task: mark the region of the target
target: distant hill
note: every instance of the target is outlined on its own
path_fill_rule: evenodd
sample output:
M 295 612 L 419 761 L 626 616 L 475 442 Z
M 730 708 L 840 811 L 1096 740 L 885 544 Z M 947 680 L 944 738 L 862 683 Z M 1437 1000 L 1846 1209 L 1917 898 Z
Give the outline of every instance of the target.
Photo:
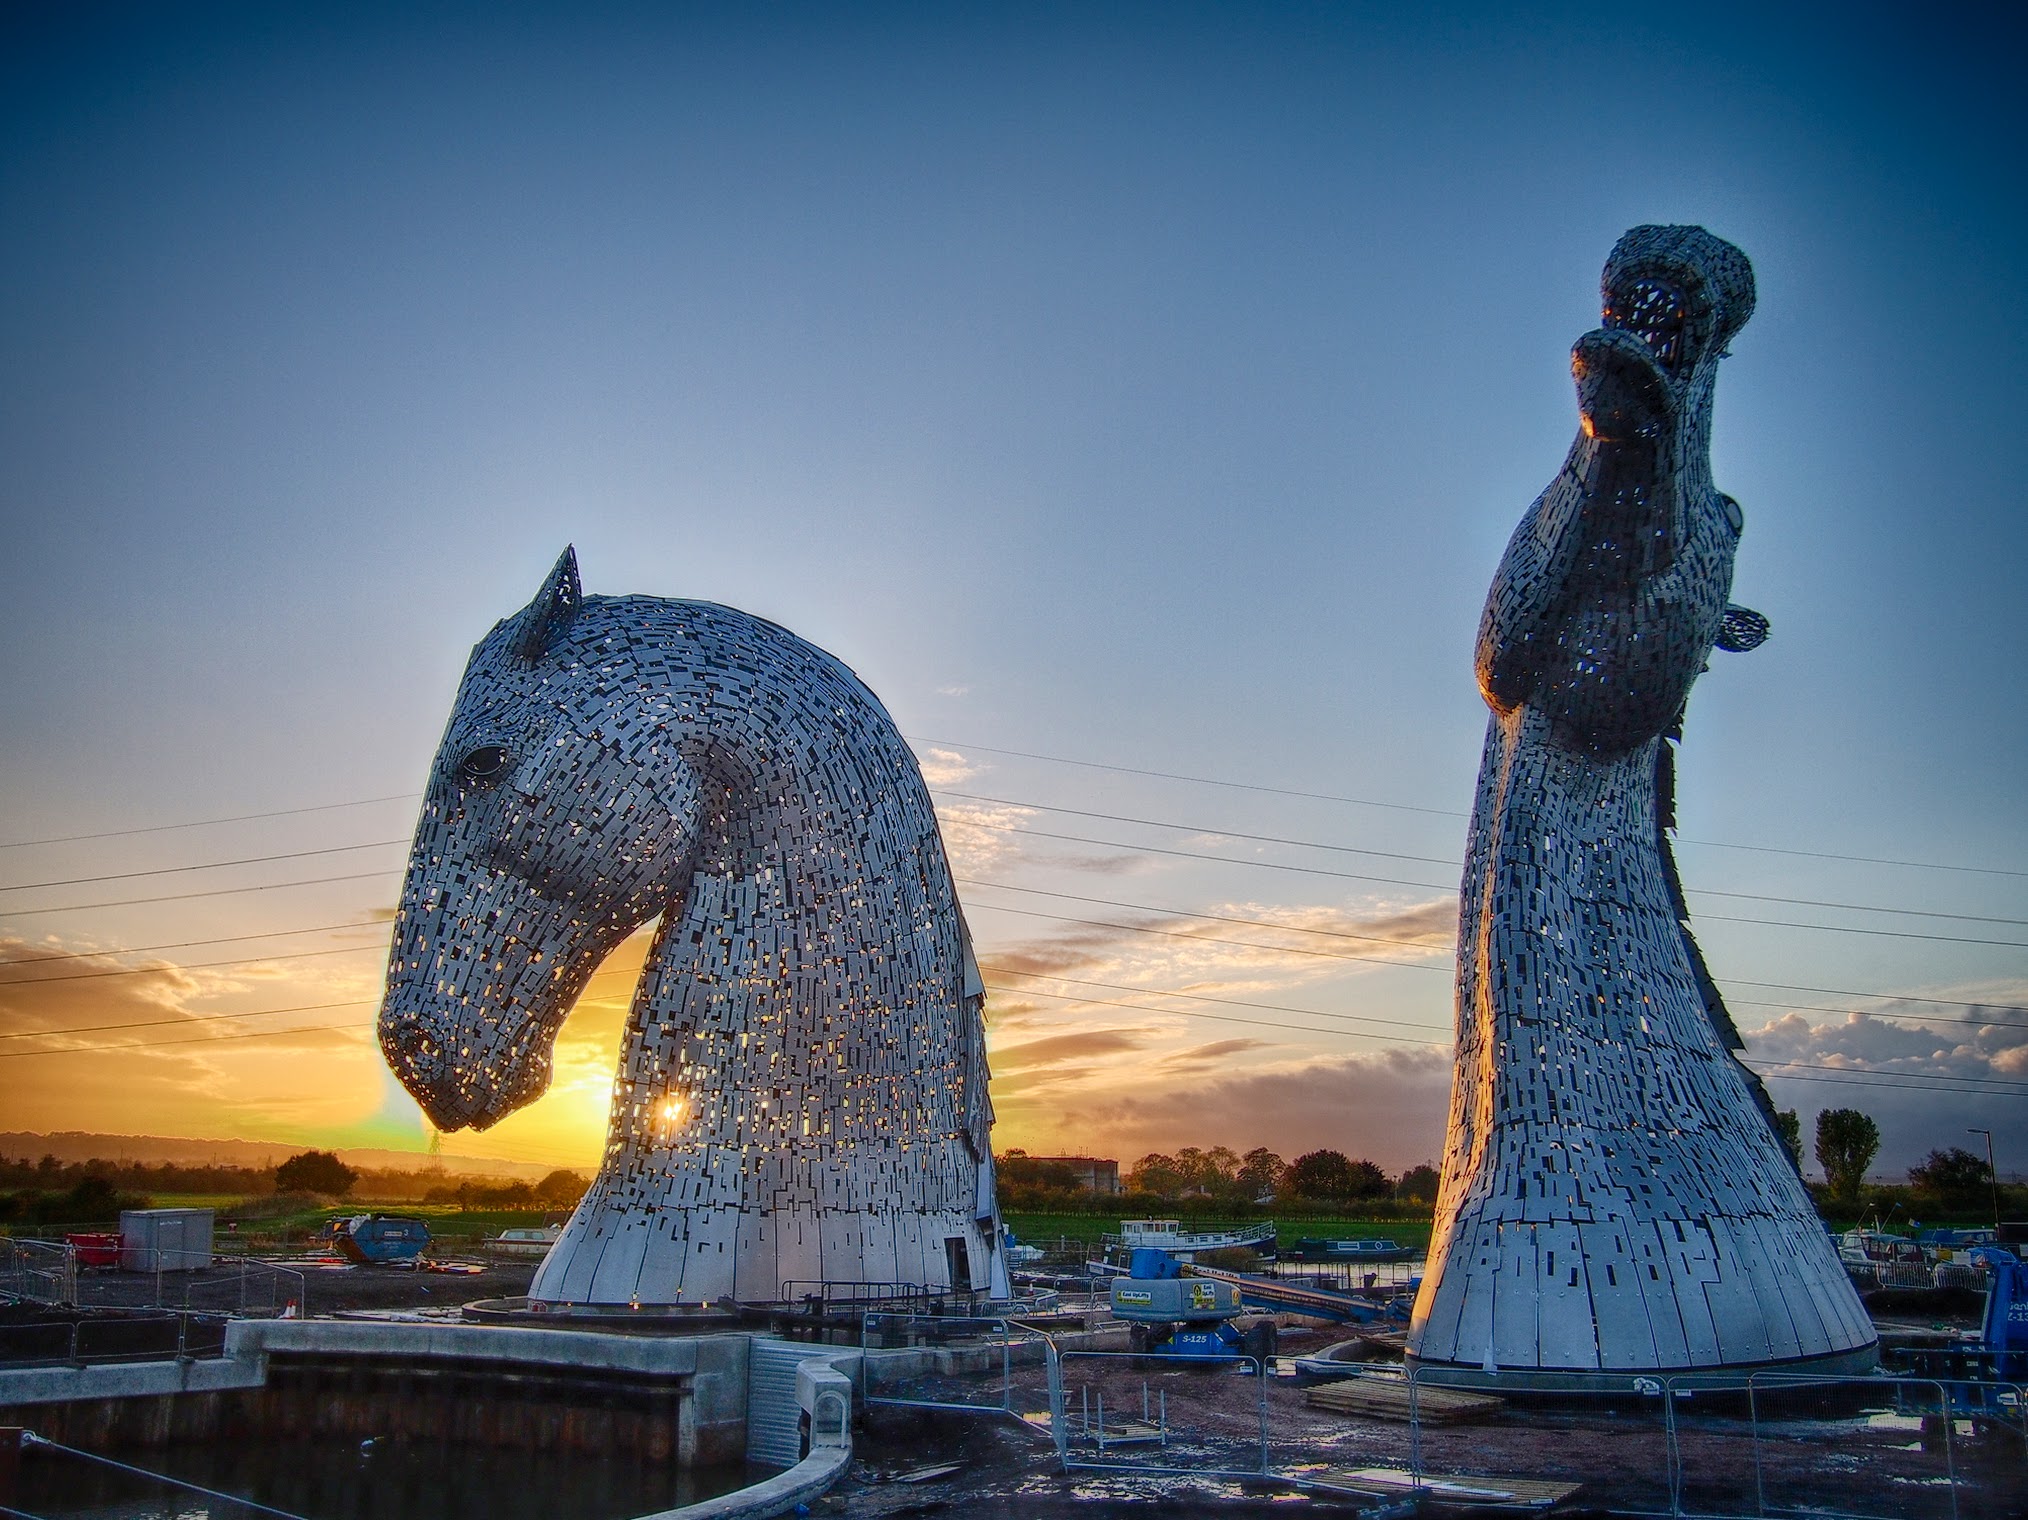
M 224 1139 L 200 1139 L 65 1132 L 54 1133 L 0 1132 L 0 1155 L 36 1160 L 47 1153 L 66 1163 L 99 1158 L 156 1164 L 170 1161 L 182 1165 L 272 1166 L 313 1146 L 305 1144 Z M 369 1148 L 337 1148 L 336 1153 L 348 1166 L 413 1172 L 439 1168 L 452 1174 L 538 1180 L 556 1168 L 550 1165 L 465 1156 L 447 1152 L 435 1157 L 422 1153 Z M 596 1169 L 594 1165 L 575 1168 L 585 1175 Z

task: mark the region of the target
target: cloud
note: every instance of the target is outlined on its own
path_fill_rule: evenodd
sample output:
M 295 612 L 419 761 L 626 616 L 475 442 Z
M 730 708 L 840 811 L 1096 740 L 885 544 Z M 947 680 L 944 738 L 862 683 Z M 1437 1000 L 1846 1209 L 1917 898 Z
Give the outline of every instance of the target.
M 1036 816 L 1033 809 L 1011 805 L 946 800 L 938 805 L 938 818 L 947 854 L 956 875 L 976 877 L 990 874 L 1022 853 L 1021 835 L 1010 831 L 1023 820 Z
M 1216 1041 L 1197 1046 L 1163 1057 L 1160 1064 L 1166 1067 L 1193 1066 L 1217 1061 L 1232 1055 L 1258 1049 L 1274 1048 L 1273 1042 L 1254 1039 L 1239 1038 Z
M 1066 921 L 1061 928 L 984 949 L 980 955 L 992 987 L 1038 996 L 1051 990 L 1040 978 L 1070 977 L 1144 987 L 1148 995 L 1189 992 L 1233 993 L 1284 990 L 1339 975 L 1365 973 L 1374 965 L 1418 965 L 1447 973 L 1455 935 L 1455 904 L 1449 900 L 1354 910 L 1337 905 L 1269 905 L 1251 902 L 1213 903 L 1198 917 L 1059 900 L 1064 914 L 1093 921 Z M 999 903 L 980 900 L 973 905 L 982 922 Z
M 2020 1086 L 1983 1086 L 2028 1082 L 2028 1018 L 2012 1003 L 1972 1007 L 1914 1021 L 1917 1003 L 1905 1002 L 1888 1014 L 1853 1014 L 1818 1024 L 1793 1011 L 1745 1033 L 1748 1056 L 1761 1071 L 1778 1106 L 1800 1112 L 1807 1152 L 1817 1112 L 1827 1108 L 1855 1108 L 1870 1115 L 1880 1128 L 1883 1143 L 1872 1174 L 1895 1179 L 1933 1150 L 1968 1144 L 1966 1126 L 1992 1130 L 2002 1176 L 2012 1175 L 2028 1158 L 2028 1106 Z
M 1093 1057 L 1138 1051 L 1147 1044 L 1147 1031 L 1132 1029 L 1112 1029 L 1078 1032 L 1001 1048 L 992 1053 L 990 1063 L 995 1071 L 1014 1071 L 1059 1065 Z
M 966 684 L 947 684 L 935 688 L 936 694 L 951 698 L 958 698 L 968 695 L 972 688 Z
M 1029 1103 L 1020 1089 L 1003 1095 L 996 1080 L 995 1095 L 1001 1116 L 999 1143 L 1045 1153 L 1067 1143 L 1075 1150 L 1130 1162 L 1151 1151 L 1172 1151 L 1182 1145 L 1227 1145 L 1241 1152 L 1263 1144 L 1286 1158 L 1324 1147 L 1372 1160 L 1392 1174 L 1441 1156 L 1453 1065 L 1446 1051 L 1404 1050 L 1316 1059 L 1218 1077 L 1195 1076 L 1186 1087 L 1137 1086 L 1125 1091 L 1051 1092 L 1043 1103 Z
M 960 752 L 933 746 L 918 754 L 918 762 L 926 782 L 933 787 L 958 785 L 983 773 L 988 768 L 972 762 Z

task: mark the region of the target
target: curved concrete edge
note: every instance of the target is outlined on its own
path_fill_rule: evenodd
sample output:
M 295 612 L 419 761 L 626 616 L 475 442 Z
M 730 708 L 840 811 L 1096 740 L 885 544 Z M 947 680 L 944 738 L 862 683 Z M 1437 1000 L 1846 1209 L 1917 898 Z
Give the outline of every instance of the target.
M 824 1494 L 848 1468 L 852 1454 L 849 1445 L 817 1448 L 794 1467 L 741 1490 L 641 1518 L 645 1520 L 765 1520 Z
M 0 1370 L 0 1410 L 43 1404 L 106 1399 L 167 1396 L 260 1387 L 265 1378 L 265 1366 L 258 1358 L 208 1358 L 200 1360 L 106 1363 L 77 1367 L 65 1365 Z
M 1644 1391 L 1639 1384 L 1662 1383 L 1680 1390 L 1710 1391 L 1745 1390 L 1755 1377 L 1819 1377 L 1833 1380 L 1862 1379 L 1876 1375 L 1879 1364 L 1878 1339 L 1861 1347 L 1811 1358 L 1707 1367 L 1586 1369 L 1503 1367 L 1488 1373 L 1484 1368 L 1406 1358 L 1405 1365 L 1420 1384 L 1491 1393 L 1588 1393 L 1619 1394 Z
M 767 1520 L 824 1494 L 844 1474 L 852 1459 L 850 1425 L 854 1384 L 836 1365 L 842 1362 L 857 1365 L 859 1350 L 815 1348 L 796 1368 L 796 1403 L 809 1418 L 810 1452 L 796 1466 L 735 1492 L 642 1518 L 638 1520 Z M 836 1412 L 837 1419 L 827 1422 L 826 1411 Z

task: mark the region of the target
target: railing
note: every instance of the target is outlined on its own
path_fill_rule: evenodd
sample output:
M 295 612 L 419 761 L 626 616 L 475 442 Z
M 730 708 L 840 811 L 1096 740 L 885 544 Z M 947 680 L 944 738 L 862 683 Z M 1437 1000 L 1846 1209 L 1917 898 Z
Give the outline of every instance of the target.
M 300 1316 L 309 1313 L 306 1273 L 293 1267 L 249 1256 L 151 1247 L 151 1266 L 139 1271 L 112 1267 L 88 1270 L 80 1268 L 77 1247 L 69 1242 L 0 1237 L 0 1299 L 51 1305 L 120 1309 L 209 1310 L 251 1316 Z
M 1051 1393 L 1056 1381 L 1048 1369 L 1056 1355 L 1053 1339 L 1041 1329 L 1004 1316 L 963 1316 L 869 1312 L 861 1318 L 860 1399 L 867 1405 L 892 1405 L 1009 1416 L 1040 1427 L 1049 1421 L 1055 1406 Z
M 298 1269 L 243 1256 L 232 1263 L 234 1270 L 230 1277 L 211 1277 L 199 1280 L 186 1277 L 183 1282 L 183 1308 L 196 1309 L 209 1305 L 222 1306 L 244 1318 L 264 1314 L 268 1317 L 308 1317 L 307 1275 Z M 158 1277 L 157 1297 L 161 1300 L 161 1285 Z
M 0 1237 L 0 1297 L 10 1301 L 66 1306 L 76 1301 L 77 1266 L 75 1249 L 61 1242 Z
M 942 1298 L 968 1301 L 977 1295 L 974 1290 L 938 1291 L 917 1283 L 854 1281 L 786 1280 L 780 1284 L 780 1303 L 829 1309 L 833 1306 L 854 1307 L 870 1304 L 919 1304 Z
M 1051 1359 L 1053 1432 L 1060 1462 L 1065 1470 L 1086 1469 L 1128 1473 L 1243 1479 L 1273 1476 L 1276 1470 L 1270 1441 L 1269 1362 L 1242 1354 L 1182 1357 L 1111 1351 L 1064 1351 Z M 1243 1385 L 1253 1397 L 1241 1397 L 1232 1390 Z
M 224 1354 L 225 1324 L 222 1318 L 200 1314 L 171 1313 L 117 1318 L 79 1318 L 0 1326 L 0 1366 L 82 1366 L 105 1363 L 213 1358 Z

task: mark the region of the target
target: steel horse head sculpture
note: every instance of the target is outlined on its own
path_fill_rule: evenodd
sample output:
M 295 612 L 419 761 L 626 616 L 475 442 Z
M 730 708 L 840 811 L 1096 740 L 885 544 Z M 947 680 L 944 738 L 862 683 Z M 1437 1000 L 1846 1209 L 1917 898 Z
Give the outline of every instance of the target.
M 1665 830 L 1673 825 L 1671 748 L 1692 686 L 1713 648 L 1750 649 L 1766 635 L 1766 620 L 1727 601 L 1743 517 L 1710 477 L 1710 407 L 1718 359 L 1754 308 L 1752 269 L 1742 252 L 1696 227 L 1646 226 L 1621 238 L 1603 272 L 1604 323 L 1573 349 L 1581 427 L 1561 472 L 1523 517 L 1497 571 L 1478 632 L 1477 675 L 1490 717 L 1461 890 L 1455 1074 L 1435 1234 L 1409 1334 L 1409 1355 L 1428 1373 L 1448 1380 L 1587 1387 L 1598 1374 L 1710 1374 L 1784 1364 L 1866 1366 L 1876 1337 L 1776 1131 L 1759 1081 L 1733 1055 L 1742 1045 L 1694 942 Z
M 878 700 L 838 660 L 769 622 L 710 602 L 584 596 L 568 549 L 530 606 L 496 626 L 474 650 L 429 778 L 393 938 L 379 1037 L 389 1064 L 440 1128 L 485 1127 L 546 1090 L 554 1035 L 601 960 L 634 929 L 660 916 L 627 1026 L 602 1169 L 536 1276 L 530 1298 L 550 1304 L 773 1302 L 820 1281 L 1006 1291 L 994 1198 L 980 984 L 931 804 L 916 761 Z

